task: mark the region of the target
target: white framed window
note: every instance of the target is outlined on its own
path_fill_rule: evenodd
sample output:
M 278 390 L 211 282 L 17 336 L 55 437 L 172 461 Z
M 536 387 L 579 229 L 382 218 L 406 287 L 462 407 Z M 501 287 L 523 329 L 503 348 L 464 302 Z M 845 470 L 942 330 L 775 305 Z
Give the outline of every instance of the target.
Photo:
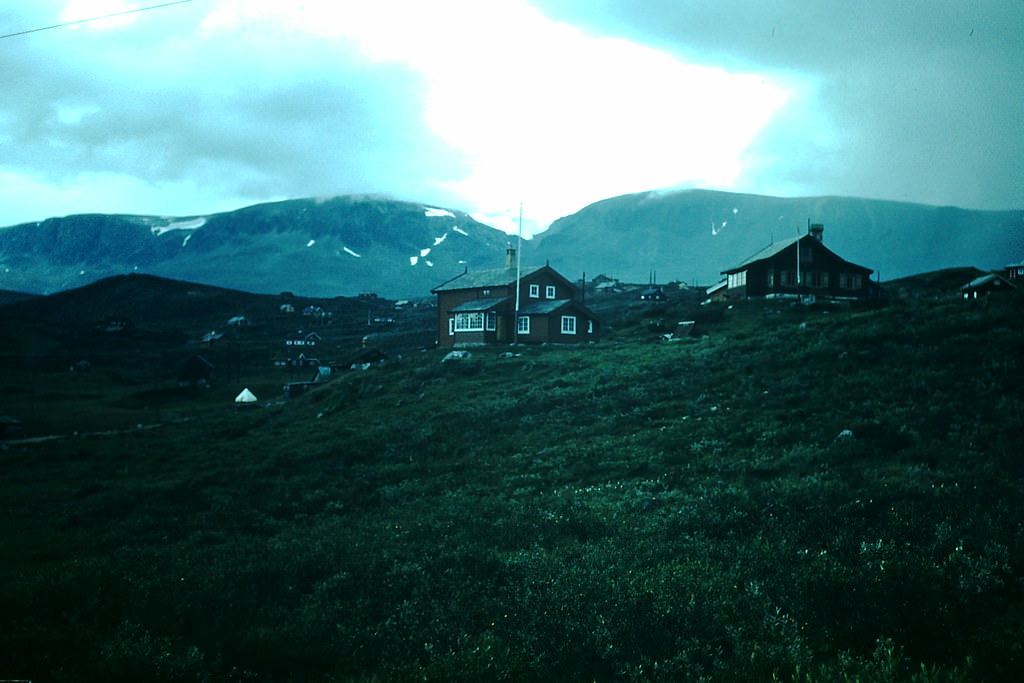
M 484 316 L 483 312 L 461 312 L 455 314 L 454 323 L 454 332 L 484 331 Z
M 545 289 L 545 299 L 555 299 L 556 289 L 554 285 L 547 285 Z
M 746 281 L 747 271 L 743 270 L 736 273 L 732 273 L 728 275 L 728 287 L 731 288 L 741 287 L 746 285 Z
M 564 334 L 576 334 L 576 317 L 564 315 L 565 316 L 561 316 L 561 332 Z
M 517 332 L 520 334 L 530 334 L 530 316 L 519 316 L 517 323 Z
M 496 311 L 488 311 L 486 318 L 486 331 L 496 331 L 496 325 L 497 315 Z
M 449 317 L 448 322 L 448 334 L 453 335 L 455 331 L 455 321 L 454 317 Z
M 589 319 L 587 321 L 587 333 L 589 334 L 593 334 L 594 332 L 594 327 L 593 320 Z
M 539 298 L 540 294 L 540 288 L 539 284 L 529 284 L 529 298 Z

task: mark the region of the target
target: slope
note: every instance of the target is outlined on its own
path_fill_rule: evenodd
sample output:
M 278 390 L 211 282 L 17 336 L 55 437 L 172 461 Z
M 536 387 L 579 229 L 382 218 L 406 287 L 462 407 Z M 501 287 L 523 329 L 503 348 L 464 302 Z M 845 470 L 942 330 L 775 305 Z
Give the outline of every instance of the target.
M 647 282 L 653 272 L 661 283 L 675 279 L 691 283 L 709 284 L 718 280 L 723 269 L 734 266 L 766 245 L 805 232 L 808 221 L 825 224 L 824 243 L 843 258 L 875 270 L 874 278 L 893 279 L 924 271 L 961 266 L 999 268 L 1024 254 L 1024 211 L 980 211 L 854 198 L 832 197 L 782 198 L 700 190 L 649 192 L 621 196 L 598 202 L 558 221 L 534 239 L 531 248 L 567 273 L 603 273 L 629 281 Z

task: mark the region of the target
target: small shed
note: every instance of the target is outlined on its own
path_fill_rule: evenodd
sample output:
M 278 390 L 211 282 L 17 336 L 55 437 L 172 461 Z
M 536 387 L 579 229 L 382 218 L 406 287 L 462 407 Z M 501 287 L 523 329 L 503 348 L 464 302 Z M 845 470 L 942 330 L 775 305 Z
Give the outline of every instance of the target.
M 666 299 L 664 291 L 661 287 L 650 287 L 643 290 L 640 295 L 640 299 L 643 301 L 660 302 Z
M 696 326 L 695 321 L 692 320 L 688 321 L 682 321 L 678 322 L 676 328 L 670 333 L 664 336 L 665 340 L 674 341 L 696 337 L 700 334 Z
M 993 272 L 981 276 L 962 286 L 960 290 L 964 299 L 974 299 L 996 293 L 1013 291 L 1016 287 L 1014 283 L 1001 275 Z

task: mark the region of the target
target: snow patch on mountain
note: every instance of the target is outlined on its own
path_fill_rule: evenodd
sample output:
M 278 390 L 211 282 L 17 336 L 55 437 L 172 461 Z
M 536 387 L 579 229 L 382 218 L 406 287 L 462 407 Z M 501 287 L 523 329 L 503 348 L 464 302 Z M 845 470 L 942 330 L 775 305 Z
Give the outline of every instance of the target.
M 439 245 L 443 242 L 444 242 L 448 235 L 448 233 L 445 233 L 440 237 L 435 238 L 433 247 L 434 246 L 435 247 Z
M 434 217 L 446 217 L 455 218 L 455 215 L 450 211 L 443 209 L 432 207 L 424 207 L 425 211 L 425 216 L 429 218 Z
M 457 226 L 454 226 L 453 229 L 454 231 L 459 233 L 465 236 L 469 236 L 469 233 L 462 229 Z
M 306 245 L 307 248 L 312 247 L 315 243 L 315 239 L 310 239 Z
M 207 221 L 207 217 L 198 217 L 200 218 L 182 219 L 168 218 L 160 219 L 170 221 L 165 224 L 150 224 L 151 234 L 159 236 L 166 232 L 177 230 L 186 230 L 191 231 L 203 227 Z
M 343 247 L 343 250 L 350 255 L 357 258 L 362 258 L 362 256 L 348 247 Z

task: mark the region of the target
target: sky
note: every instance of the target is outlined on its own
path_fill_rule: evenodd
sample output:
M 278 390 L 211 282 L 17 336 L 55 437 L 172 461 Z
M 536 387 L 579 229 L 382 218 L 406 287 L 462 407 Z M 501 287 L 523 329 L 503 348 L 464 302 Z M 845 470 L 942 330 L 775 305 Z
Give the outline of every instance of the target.
M 0 226 L 89 212 L 179 216 L 202 215 L 282 199 L 365 193 L 463 210 L 498 228 L 515 231 L 521 206 L 527 235 L 595 201 L 627 193 L 658 189 L 704 188 L 782 196 L 842 195 L 984 209 L 1024 209 L 1024 0 L 522 0 L 308 0 L 191 0 L 148 9 L 162 0 L 36 0 L 0 6 L 0 145 Z M 97 21 L 82 20 L 140 9 Z

